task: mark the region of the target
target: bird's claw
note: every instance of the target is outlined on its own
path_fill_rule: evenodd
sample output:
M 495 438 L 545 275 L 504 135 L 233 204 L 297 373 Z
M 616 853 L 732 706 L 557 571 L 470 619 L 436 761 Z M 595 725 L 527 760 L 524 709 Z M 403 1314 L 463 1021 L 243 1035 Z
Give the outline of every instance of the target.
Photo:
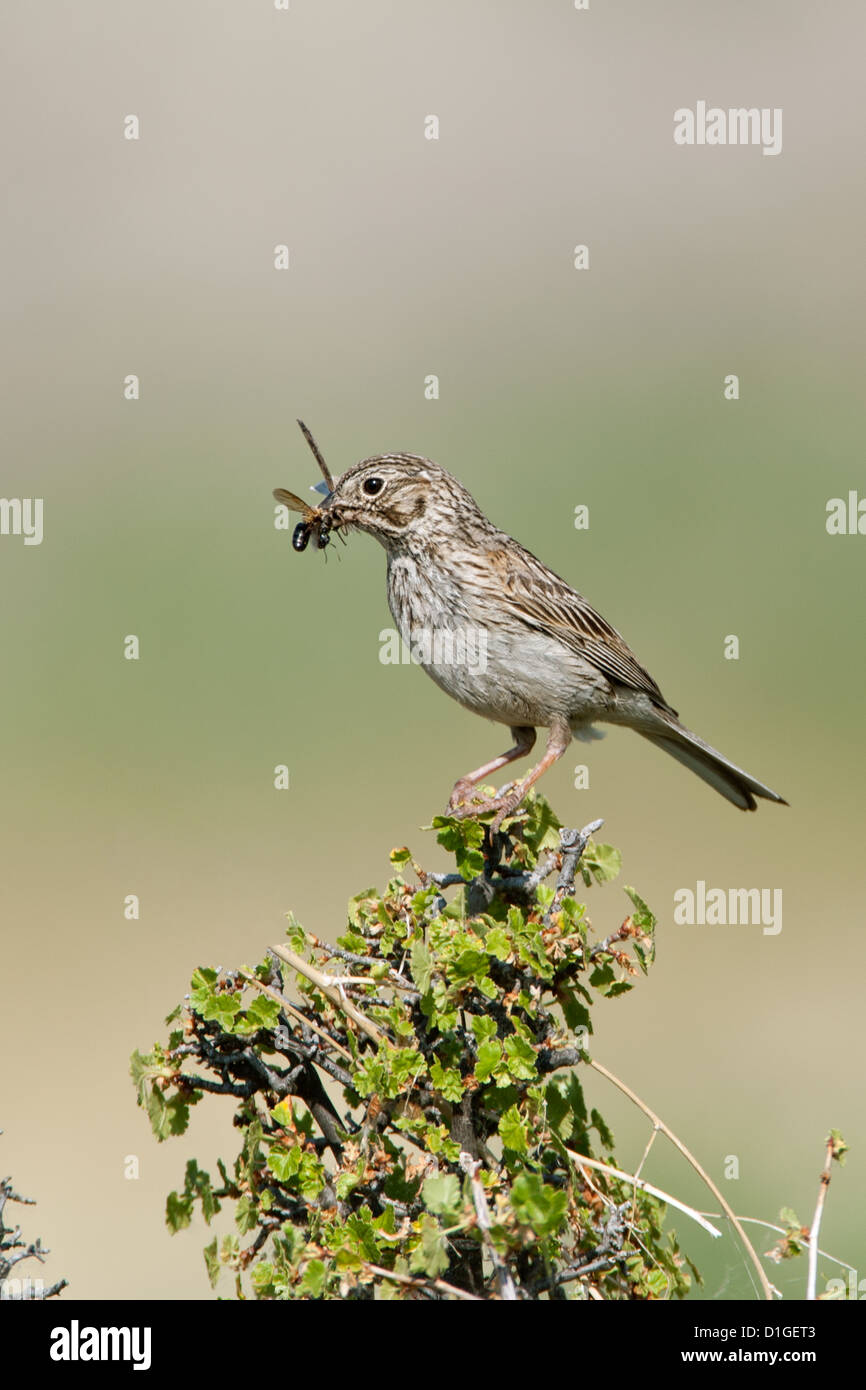
M 474 790 L 471 785 L 464 788 L 459 784 L 455 787 L 448 804 L 447 814 L 455 819 L 476 817 L 493 812 L 497 813 L 490 827 L 491 836 L 498 832 L 504 820 L 515 811 L 523 799 L 526 790 L 521 787 L 515 788 L 513 783 L 508 785 L 493 797 L 482 797 L 468 803 L 464 798 Z

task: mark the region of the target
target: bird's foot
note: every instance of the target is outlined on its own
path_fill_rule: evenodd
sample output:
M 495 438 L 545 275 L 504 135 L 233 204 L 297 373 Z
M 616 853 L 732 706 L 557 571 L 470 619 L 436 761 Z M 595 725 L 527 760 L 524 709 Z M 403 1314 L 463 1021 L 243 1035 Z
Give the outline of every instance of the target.
M 458 780 L 455 784 L 449 799 L 446 814 L 460 818 L 474 813 L 468 803 L 471 796 L 477 790 L 476 785 L 472 780 L 466 778 Z
M 483 815 L 498 809 L 500 802 L 498 796 L 493 797 L 478 795 L 473 800 L 467 800 L 466 796 L 472 794 L 468 792 L 463 796 L 455 797 L 453 793 L 448 805 L 446 814 L 455 819 L 461 819 Z
M 491 836 L 499 830 L 503 821 L 517 809 L 528 789 L 521 783 L 509 783 L 492 796 L 481 793 L 473 784 L 457 782 L 448 803 L 447 814 L 456 819 L 476 817 L 495 812 L 495 817 L 490 827 Z M 474 794 L 474 799 L 467 800 Z
M 520 782 L 509 794 L 499 798 L 500 802 L 497 814 L 491 824 L 490 829 L 491 836 L 496 834 L 501 828 L 503 821 L 514 813 L 518 808 L 530 789 Z

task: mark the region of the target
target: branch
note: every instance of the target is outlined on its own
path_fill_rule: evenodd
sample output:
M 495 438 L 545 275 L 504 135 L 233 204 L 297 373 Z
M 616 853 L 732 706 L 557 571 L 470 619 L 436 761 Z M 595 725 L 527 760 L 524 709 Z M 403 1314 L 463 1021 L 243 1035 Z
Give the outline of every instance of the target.
M 754 1224 L 771 1231 L 783 1237 L 787 1234 L 785 1228 L 762 1219 L 745 1217 L 741 1215 L 739 1219 L 743 1224 Z M 818 1255 L 852 1272 L 856 1267 L 819 1248 Z M 720 1214 L 712 1212 L 701 1212 L 702 1216 L 719 1220 Z
M 360 955 L 323 941 L 311 933 L 306 934 L 313 946 L 325 952 L 330 956 L 345 960 L 349 963 L 369 967 L 380 967 L 383 960 L 368 956 Z M 420 1000 L 421 996 L 414 985 L 408 981 L 393 967 L 389 969 L 387 978 L 374 983 L 390 984 L 415 999 Z M 365 980 L 354 979 L 352 983 L 369 983 Z
M 565 1149 L 569 1156 L 576 1164 L 593 1168 L 615 1178 L 631 1184 L 686 1214 L 714 1237 L 721 1237 L 722 1233 L 715 1227 L 698 1211 L 635 1175 L 631 1175 L 597 1160 L 592 1159 L 576 1153 L 569 1149 Z
M 363 1014 L 347 997 L 344 991 L 332 984 L 332 977 L 320 971 L 287 948 L 280 945 L 268 947 L 270 953 L 275 955 L 310 980 L 331 1003 L 348 1017 L 352 1019 L 362 1031 L 377 1044 L 384 1041 L 388 1046 L 393 1046 L 383 1031 Z
M 580 831 L 573 829 L 560 829 L 560 835 L 562 850 L 562 864 L 553 899 L 544 916 L 544 923 L 548 924 L 553 913 L 559 910 L 563 898 L 569 895 L 574 885 L 574 879 L 580 859 L 591 837 L 604 823 L 603 819 L 598 819 L 589 823 Z
M 279 1004 L 290 1015 L 298 1020 L 313 1032 L 318 1034 L 325 1039 L 331 1046 L 352 1064 L 354 1060 L 351 1053 L 339 1043 L 322 1027 L 309 1019 L 296 1007 L 283 997 L 281 993 L 266 985 L 249 972 L 245 970 L 240 970 L 236 973 L 249 984 L 257 988 L 263 993 Z
M 518 1301 L 518 1297 L 511 1275 L 505 1262 L 494 1244 L 490 1234 L 491 1221 L 489 1208 L 483 1187 L 477 1176 L 478 1171 L 482 1165 L 480 1160 L 475 1160 L 468 1153 L 460 1153 L 460 1166 L 469 1177 L 478 1226 L 481 1232 L 483 1241 L 494 1268 L 501 1299 L 505 1301 Z
M 808 1239 L 809 1243 L 808 1273 L 806 1301 L 816 1301 L 818 1242 L 825 1198 L 831 1179 L 831 1165 L 836 1152 L 836 1140 L 832 1133 L 828 1135 L 824 1167 L 820 1176 L 819 1191 L 813 1220 Z
M 423 1292 L 434 1290 L 445 1293 L 457 1299 L 465 1301 L 483 1301 L 478 1296 L 440 1279 L 426 1280 L 416 1278 L 398 1273 L 368 1262 L 364 1262 L 364 1268 L 383 1278 Z
M 587 1058 L 586 1062 L 615 1085 L 665 1134 L 691 1165 L 713 1193 L 725 1214 L 735 1229 L 758 1275 L 764 1297 L 768 1301 L 772 1301 L 774 1293 L 779 1294 L 770 1283 L 755 1251 L 736 1215 L 716 1185 L 683 1143 L 649 1107 L 622 1081 L 597 1061 Z

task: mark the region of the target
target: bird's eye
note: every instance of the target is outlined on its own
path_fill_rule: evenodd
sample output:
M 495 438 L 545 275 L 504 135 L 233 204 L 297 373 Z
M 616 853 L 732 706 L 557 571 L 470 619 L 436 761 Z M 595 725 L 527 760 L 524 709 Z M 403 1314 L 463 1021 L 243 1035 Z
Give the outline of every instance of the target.
M 380 493 L 384 485 L 384 480 L 379 477 L 369 477 L 363 481 L 362 488 L 364 493 L 369 496 L 375 496 Z

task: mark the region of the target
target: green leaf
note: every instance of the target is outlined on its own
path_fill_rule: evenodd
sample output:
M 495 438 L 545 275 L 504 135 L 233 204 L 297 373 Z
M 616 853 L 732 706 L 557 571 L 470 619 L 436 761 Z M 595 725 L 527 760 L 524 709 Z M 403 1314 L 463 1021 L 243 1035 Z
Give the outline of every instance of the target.
M 422 1053 L 414 1048 L 403 1048 L 401 1049 L 389 1049 L 386 1060 L 390 1063 L 391 1075 L 394 1085 L 388 1089 L 393 1093 L 401 1089 L 407 1081 L 411 1081 L 426 1070 L 426 1064 Z
M 504 1046 L 508 1071 L 512 1078 L 517 1081 L 534 1079 L 537 1074 L 537 1059 L 533 1047 L 522 1038 L 517 1036 L 510 1036 L 505 1039 Z
M 357 894 L 349 900 L 347 911 L 349 925 L 362 932 L 365 923 L 371 916 L 374 920 L 377 916 L 380 899 L 374 886 Z
M 255 1229 L 258 1222 L 258 1211 L 257 1204 L 253 1196 L 249 1193 L 245 1193 L 238 1199 L 235 1210 L 235 1223 L 240 1234 L 246 1234 Z
M 323 1166 L 313 1153 L 304 1153 L 301 1160 L 298 1185 L 302 1196 L 308 1201 L 314 1200 L 320 1193 L 325 1185 L 325 1175 Z
M 324 1290 L 327 1271 L 326 1266 L 321 1259 L 313 1259 L 308 1262 L 300 1284 L 301 1291 L 309 1297 L 316 1299 L 320 1297 Z
M 357 954 L 363 955 L 367 952 L 368 946 L 367 940 L 360 934 L 352 930 L 350 930 L 337 937 L 336 944 L 344 950 Z
M 337 1197 L 342 1201 L 356 1188 L 361 1180 L 355 1172 L 344 1172 L 338 1176 L 335 1184 Z
M 204 1020 L 217 1022 L 225 1031 L 232 1032 L 235 1019 L 242 1009 L 242 1002 L 239 992 L 212 992 L 209 997 L 203 998 L 196 1010 Z
M 475 1075 L 478 1082 L 483 1083 L 489 1079 L 500 1062 L 502 1055 L 501 1043 L 495 1038 L 489 1038 L 479 1046 L 477 1059 L 475 1067 Z
M 576 1074 L 571 1072 L 553 1077 L 545 1087 L 548 1122 L 553 1132 L 566 1144 L 577 1144 L 582 1148 L 586 1141 L 586 1109 L 582 1089 Z
M 561 1224 L 568 1206 L 568 1193 L 564 1190 L 545 1185 L 539 1175 L 534 1173 L 521 1173 L 513 1182 L 511 1195 L 512 1207 L 519 1221 L 523 1224 L 531 1226 L 539 1237 L 553 1234 Z
M 412 943 L 410 950 L 410 971 L 414 982 L 422 995 L 426 995 L 430 989 L 432 977 L 432 958 L 429 950 L 421 938 L 416 938 Z
M 642 898 L 632 886 L 625 886 L 624 890 L 636 910 L 633 914 L 634 923 L 650 933 L 657 924 L 655 916 Z
M 527 1132 L 516 1105 L 512 1105 L 501 1117 L 498 1126 L 498 1131 L 506 1147 L 519 1154 L 526 1154 L 528 1150 Z
M 489 970 L 489 959 L 486 952 L 473 948 L 469 948 L 460 952 L 457 958 L 452 964 L 449 970 L 449 975 L 457 984 L 474 978 L 479 975 L 483 977 Z
M 527 814 L 522 833 L 525 841 L 532 851 L 533 864 L 543 849 L 558 849 L 560 845 L 560 838 L 558 834 L 560 823 L 547 800 L 536 792 L 532 792 L 523 804 Z
M 620 851 L 608 844 L 596 844 L 591 841 L 580 860 L 580 869 L 585 882 L 588 886 L 594 878 L 597 883 L 609 881 L 617 877 L 621 869 L 622 857 Z
M 485 948 L 488 954 L 502 961 L 506 960 L 511 953 L 512 947 L 507 932 L 501 927 L 494 927 L 487 934 L 485 940 Z
M 189 1119 L 189 1105 L 199 1098 L 201 1093 L 195 1093 L 182 1098 L 179 1094 L 171 1095 L 151 1083 L 146 1090 L 145 1106 L 153 1132 L 160 1143 L 169 1137 L 181 1135 L 186 1131 Z
M 593 1108 L 590 1115 L 591 1126 L 596 1129 L 602 1144 L 606 1150 L 611 1151 L 614 1149 L 614 1138 L 612 1133 L 607 1126 L 597 1109 Z
M 279 1003 L 263 995 L 258 995 L 251 1002 L 239 1020 L 235 1031 L 255 1032 L 261 1029 L 271 1030 L 277 1027 L 279 1021 L 280 1007 Z
M 216 1235 L 210 1244 L 205 1247 L 203 1253 L 206 1265 L 209 1281 L 212 1288 L 215 1288 L 219 1278 L 220 1270 L 220 1264 L 218 1256 L 218 1244 Z
M 170 1232 L 174 1234 L 190 1225 L 193 1211 L 193 1198 L 179 1195 L 175 1190 L 169 1194 L 166 1203 L 166 1212 L 165 1221 Z
M 435 1218 L 431 1216 L 425 1216 L 422 1221 L 420 1245 L 416 1248 L 411 1257 L 410 1266 L 413 1272 L 423 1272 L 430 1278 L 438 1278 L 448 1270 L 449 1260 L 446 1239 Z
M 441 1092 L 444 1098 L 454 1103 L 458 1103 L 462 1100 L 463 1092 L 463 1082 L 458 1070 L 444 1067 L 438 1059 L 431 1064 L 430 1073 L 434 1087 Z
M 290 1100 L 284 1100 L 279 1102 L 271 1109 L 270 1114 L 272 1121 L 282 1128 L 292 1131 L 294 1126 L 294 1119 L 292 1106 Z
M 472 1014 L 470 1024 L 476 1040 L 480 1044 L 496 1036 L 497 1030 L 497 1024 L 495 1019 L 485 1014 Z
M 190 1001 L 194 1009 L 198 1007 L 197 995 L 204 999 L 209 998 L 218 977 L 217 971 L 208 967 L 200 967 L 193 972 L 190 988 Z
M 390 856 L 390 862 L 397 866 L 401 866 L 411 861 L 411 852 L 407 847 L 403 846 L 391 850 Z
M 559 997 L 566 1023 L 572 1032 L 582 1029 L 592 1032 L 590 1013 L 584 1004 L 580 1002 L 574 990 L 563 986 L 559 993 Z
M 287 1150 L 275 1146 L 271 1148 L 268 1158 L 268 1167 L 277 1179 L 282 1182 L 287 1182 L 296 1176 L 300 1169 L 302 1154 L 301 1148 L 297 1145 Z
M 291 949 L 297 954 L 302 956 L 306 954 L 308 943 L 306 933 L 291 911 L 286 914 L 287 921 L 286 934 L 289 938 Z
M 632 915 L 634 924 L 649 938 L 649 945 L 636 939 L 633 944 L 636 958 L 643 973 L 647 974 L 648 968 L 653 962 L 655 958 L 655 941 L 654 932 L 657 924 L 655 917 L 642 898 L 632 887 L 626 886 L 625 891 L 631 900 L 635 910 Z
M 828 1142 L 832 1142 L 834 1147 L 832 1157 L 840 1163 L 840 1167 L 845 1165 L 845 1157 L 849 1148 L 838 1129 L 830 1129 L 828 1137 Z
M 424 1181 L 422 1188 L 422 1197 L 425 1205 L 432 1214 L 445 1216 L 450 1219 L 462 1211 L 462 1195 L 459 1181 L 455 1175 L 447 1174 L 442 1176 L 429 1178 Z
M 484 863 L 482 851 L 484 829 L 481 823 L 472 819 L 458 820 L 448 817 L 434 817 L 433 826 L 438 831 L 437 839 L 442 846 L 455 854 L 457 870 L 464 879 L 468 881 L 483 873 Z

